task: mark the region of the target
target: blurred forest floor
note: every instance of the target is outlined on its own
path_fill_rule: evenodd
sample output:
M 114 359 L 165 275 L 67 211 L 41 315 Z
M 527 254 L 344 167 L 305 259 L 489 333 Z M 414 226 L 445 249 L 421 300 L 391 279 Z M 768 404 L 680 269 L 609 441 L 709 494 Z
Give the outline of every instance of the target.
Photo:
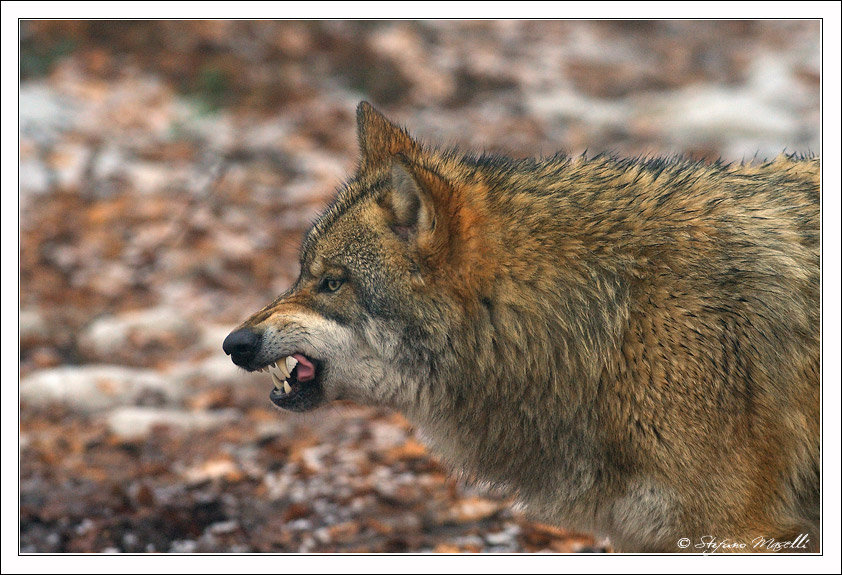
M 346 404 L 299 416 L 280 412 L 269 403 L 269 378 L 238 371 L 220 349 L 226 333 L 289 286 L 297 274 L 297 247 L 306 228 L 356 161 L 354 106 L 366 98 L 422 139 L 520 156 L 609 151 L 627 155 L 679 153 L 703 159 L 737 161 L 787 152 L 819 152 L 819 24 L 815 22 L 461 22 L 31 21 L 21 23 L 20 150 L 20 396 L 20 510 L 21 552 L 570 552 L 607 550 L 591 538 L 531 521 L 502 496 L 462 483 L 438 463 L 399 414 Z

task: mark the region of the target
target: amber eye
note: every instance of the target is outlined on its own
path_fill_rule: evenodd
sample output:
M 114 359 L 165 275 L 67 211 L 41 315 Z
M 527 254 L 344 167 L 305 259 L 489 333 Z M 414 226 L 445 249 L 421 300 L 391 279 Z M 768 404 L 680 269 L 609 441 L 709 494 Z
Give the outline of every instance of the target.
M 335 292 L 341 287 L 345 280 L 340 279 L 330 278 L 324 278 L 320 284 L 320 291 L 327 292 Z

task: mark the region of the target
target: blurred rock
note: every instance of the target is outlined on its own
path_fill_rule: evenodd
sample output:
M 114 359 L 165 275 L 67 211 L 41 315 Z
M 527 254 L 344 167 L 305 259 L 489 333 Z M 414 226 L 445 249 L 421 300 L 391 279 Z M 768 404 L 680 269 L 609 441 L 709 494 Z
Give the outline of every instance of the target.
M 119 405 L 129 405 L 136 401 L 143 395 L 151 392 L 159 395 L 166 401 L 171 403 L 180 400 L 184 390 L 172 384 L 170 380 L 154 370 L 129 368 L 110 365 L 86 365 L 88 366 L 60 367 L 36 371 L 20 381 L 20 396 L 22 403 L 31 406 L 43 407 L 53 403 L 58 403 L 84 412 L 95 411 Z
M 199 331 L 194 322 L 180 315 L 178 310 L 166 307 L 158 307 L 102 317 L 92 322 L 82 334 L 80 338 L 80 347 L 90 359 L 105 361 L 118 361 L 129 355 L 135 355 L 151 348 L 167 348 L 173 353 L 194 343 Z
M 51 180 L 51 175 L 43 163 L 36 158 L 31 157 L 29 158 L 22 158 L 19 164 L 19 184 L 22 197 L 27 198 L 34 195 L 40 195 L 50 190 Z
M 48 322 L 41 312 L 35 309 L 21 309 L 18 315 L 20 344 L 22 348 L 43 344 L 47 342 L 51 339 L 51 335 Z
M 19 91 L 19 120 L 22 137 L 46 138 L 55 136 L 57 131 L 69 128 L 76 111 L 77 102 L 73 99 L 59 93 L 51 86 L 42 81 L 32 81 L 21 84 Z
M 662 134 L 678 146 L 689 144 L 700 139 L 714 139 L 721 142 L 723 138 L 746 137 L 761 139 L 780 139 L 782 135 L 792 132 L 797 123 L 790 111 L 758 98 L 756 94 L 746 89 L 732 89 L 715 87 L 706 89 L 687 88 L 683 94 L 674 94 L 662 99 L 660 109 L 655 115 L 655 122 L 660 126 Z
M 160 163 L 144 162 L 132 162 L 128 167 L 126 174 L 128 180 L 134 187 L 138 193 L 147 195 L 157 192 L 164 192 L 169 188 L 173 188 L 184 183 L 186 174 L 182 171 L 174 169 Z
M 167 409 L 140 407 L 122 407 L 116 409 L 107 416 L 107 423 L 110 432 L 122 439 L 137 439 L 147 436 L 155 427 L 166 427 L 185 432 L 210 429 L 236 420 L 240 412 L 230 409 L 214 411 L 205 411 L 191 412 L 173 409 Z M 190 476 L 194 479 L 198 476 L 194 474 Z M 207 473 L 216 473 L 213 469 Z
M 200 382 L 207 386 L 233 383 L 246 384 L 242 381 L 244 377 L 253 380 L 263 380 L 269 382 L 265 374 L 247 374 L 233 363 L 230 358 L 222 352 L 220 342 L 219 351 L 201 360 L 188 364 L 176 365 L 169 374 L 172 379 L 182 385 L 192 381 Z M 267 386 L 267 393 L 272 388 Z
M 222 535 L 232 533 L 236 531 L 240 528 L 238 522 L 231 520 L 227 521 L 215 523 L 209 526 L 206 531 L 214 535 Z
M 121 147 L 112 142 L 99 151 L 93 166 L 92 175 L 98 181 L 113 179 L 123 175 L 125 167 L 130 161 L 125 152 Z

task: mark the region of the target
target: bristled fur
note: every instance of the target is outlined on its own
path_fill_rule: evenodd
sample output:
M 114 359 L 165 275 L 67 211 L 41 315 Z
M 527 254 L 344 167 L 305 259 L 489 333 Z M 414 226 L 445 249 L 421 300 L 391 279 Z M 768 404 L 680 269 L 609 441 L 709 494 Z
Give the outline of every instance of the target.
M 358 110 L 361 159 L 357 172 L 309 232 L 302 246 L 302 276 L 291 290 L 240 326 L 265 334 L 258 362 L 305 344 L 324 362 L 324 400 L 342 397 L 397 408 L 418 425 L 438 453 L 458 469 L 510 490 L 546 521 L 608 536 L 620 550 L 678 552 L 678 539 L 710 536 L 749 544 L 758 537 L 788 540 L 806 532 L 811 552 L 819 546 L 819 159 L 787 157 L 751 165 L 711 165 L 678 159 L 622 160 L 610 157 L 520 160 L 431 149 L 419 143 L 364 102 Z M 328 272 L 341 275 L 345 285 L 334 295 L 316 289 Z

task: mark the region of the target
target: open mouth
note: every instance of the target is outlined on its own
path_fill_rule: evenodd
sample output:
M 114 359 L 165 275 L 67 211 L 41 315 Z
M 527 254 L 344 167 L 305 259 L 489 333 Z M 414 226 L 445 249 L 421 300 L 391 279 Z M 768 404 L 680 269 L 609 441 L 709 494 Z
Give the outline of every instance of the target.
M 322 388 L 320 382 L 321 366 L 319 361 L 311 359 L 300 353 L 295 353 L 284 357 L 257 370 L 270 373 L 274 387 L 270 393 L 270 400 L 279 407 L 293 411 L 304 411 L 314 407 L 321 402 L 322 394 Z

